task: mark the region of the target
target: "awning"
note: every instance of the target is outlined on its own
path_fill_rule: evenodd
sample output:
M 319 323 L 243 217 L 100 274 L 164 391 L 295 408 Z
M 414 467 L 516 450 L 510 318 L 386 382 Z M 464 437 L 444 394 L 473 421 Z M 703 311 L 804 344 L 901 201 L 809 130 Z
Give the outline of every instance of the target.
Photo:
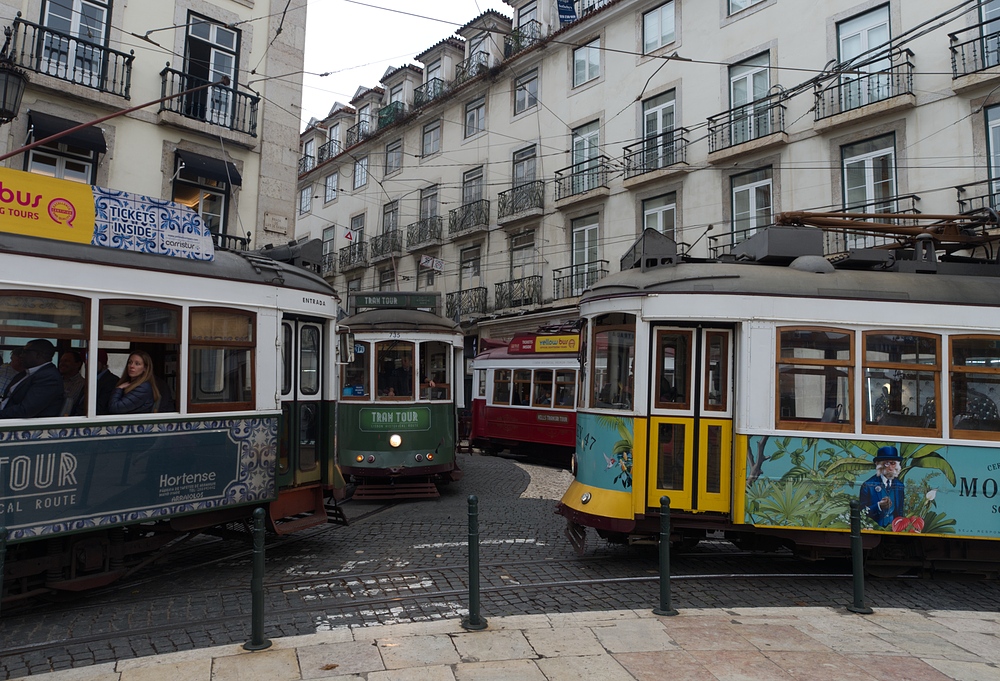
M 36 142 L 52 135 L 77 126 L 81 123 L 34 111 L 29 111 L 29 117 L 30 125 L 33 129 L 33 137 Z M 106 153 L 107 147 L 103 131 L 95 126 L 89 126 L 61 138 L 55 141 L 101 153 Z
M 202 177 L 238 186 L 242 186 L 242 179 L 234 164 L 230 162 L 187 151 L 177 150 L 176 154 L 185 165 L 185 170 Z

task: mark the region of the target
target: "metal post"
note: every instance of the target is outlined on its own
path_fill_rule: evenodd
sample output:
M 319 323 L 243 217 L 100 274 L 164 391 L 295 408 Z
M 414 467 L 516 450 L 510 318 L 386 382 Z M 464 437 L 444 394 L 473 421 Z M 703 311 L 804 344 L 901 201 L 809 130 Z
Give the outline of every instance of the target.
M 5 558 L 7 542 L 8 532 L 7 528 L 4 526 L 0 526 L 0 585 L 2 585 L 5 568 Z M 0 594 L 2 594 L 2 586 L 0 586 Z M 2 598 L 0 598 L 0 602 L 2 602 Z
M 860 502 L 856 499 L 851 499 L 850 506 L 851 544 L 853 567 L 853 586 L 854 596 L 853 605 L 847 606 L 847 610 L 860 614 L 872 614 L 873 610 L 865 605 L 864 598 L 864 580 L 863 553 L 860 524 Z
M 679 614 L 677 610 L 672 608 L 671 602 L 670 579 L 670 501 L 668 496 L 661 496 L 660 501 L 661 526 L 659 544 L 659 562 L 660 574 L 659 578 L 660 590 L 660 602 L 659 607 L 653 609 L 653 613 L 659 616 L 674 616 Z
M 461 625 L 464 629 L 476 631 L 487 629 L 487 621 L 480 616 L 479 570 L 478 498 L 474 495 L 470 495 L 468 499 L 469 511 L 469 532 L 468 537 L 469 559 L 469 616 L 461 620 Z
M 251 584 L 252 604 L 252 633 L 250 641 L 242 645 L 244 649 L 250 651 L 262 650 L 271 647 L 271 641 L 264 638 L 264 582 L 265 559 L 264 551 L 265 541 L 265 532 L 264 528 L 265 510 L 258 507 L 253 513 L 254 522 L 253 537 L 253 572 Z

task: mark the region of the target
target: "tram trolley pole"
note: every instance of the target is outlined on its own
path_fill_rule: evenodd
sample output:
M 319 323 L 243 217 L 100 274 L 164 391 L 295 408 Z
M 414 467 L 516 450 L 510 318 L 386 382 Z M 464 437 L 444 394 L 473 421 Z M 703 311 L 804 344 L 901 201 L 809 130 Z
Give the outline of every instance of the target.
M 480 575 L 479 554 L 478 505 L 478 499 L 476 495 L 470 495 L 468 499 L 469 515 L 468 545 L 469 553 L 469 616 L 462 619 L 461 625 L 465 630 L 476 631 L 487 629 L 487 621 L 480 614 L 480 596 L 479 579 Z
M 253 531 L 253 571 L 251 583 L 252 605 L 252 628 L 251 639 L 243 645 L 244 649 L 250 651 L 263 650 L 269 648 L 272 644 L 270 640 L 264 638 L 264 585 L 265 555 L 264 551 L 265 543 L 265 531 L 264 526 L 265 512 L 263 508 L 258 507 L 253 513 L 254 526 Z
M 653 609 L 653 613 L 659 616 L 675 616 L 680 613 L 671 606 L 670 565 L 670 499 L 666 496 L 661 496 L 660 503 L 661 527 L 659 545 L 659 571 L 660 599 L 659 606 Z
M 850 531 L 853 568 L 853 604 L 848 606 L 846 610 L 859 614 L 872 614 L 873 610 L 865 605 L 864 596 L 864 580 L 863 553 L 860 523 L 860 502 L 853 498 L 850 502 Z

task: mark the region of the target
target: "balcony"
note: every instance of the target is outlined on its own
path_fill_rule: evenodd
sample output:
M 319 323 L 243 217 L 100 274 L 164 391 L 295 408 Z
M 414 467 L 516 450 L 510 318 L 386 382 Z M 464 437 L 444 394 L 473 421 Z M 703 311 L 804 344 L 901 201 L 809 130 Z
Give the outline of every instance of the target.
M 473 234 L 488 229 L 490 216 L 490 200 L 483 199 L 465 204 L 449 212 L 449 235 L 452 236 Z
M 508 281 L 495 284 L 495 301 L 497 310 L 534 305 L 540 305 L 542 301 L 542 276 L 536 275 Z
M 734 153 L 722 154 L 711 161 L 723 160 L 739 153 L 758 150 L 778 141 L 784 142 L 784 120 L 785 108 L 779 96 L 760 99 L 708 118 L 709 154 L 717 154 L 733 148 Z
M 668 169 L 678 164 L 686 163 L 686 152 L 688 144 L 686 127 L 668 131 L 656 136 L 652 136 L 624 148 L 625 181 L 627 180 L 656 171 Z
M 368 266 L 368 244 L 363 241 L 349 245 L 339 250 L 339 269 L 341 273 L 360 268 L 364 268 Z
M 372 135 L 374 131 L 371 128 L 370 120 L 365 119 L 360 121 L 354 126 L 348 129 L 346 135 L 346 146 L 350 147 Z
M 403 231 L 397 228 L 387 231 L 381 235 L 373 237 L 369 243 L 370 261 L 374 263 L 393 257 L 401 257 L 403 249 Z
M 510 34 L 505 37 L 504 42 L 504 60 L 537 43 L 541 40 L 542 29 L 540 21 L 535 20 L 530 20 L 523 25 L 512 30 Z
M 322 257 L 321 270 L 320 274 L 324 277 L 333 277 L 336 273 L 337 257 L 336 253 L 328 252 L 330 253 L 324 253 Z
M 600 260 L 553 270 L 553 293 L 555 300 L 580 296 L 584 290 L 608 275 L 608 261 Z
M 444 81 L 439 78 L 433 78 L 424 84 L 414 89 L 414 107 L 419 107 L 441 96 L 445 92 L 446 88 Z
M 235 251 L 248 251 L 250 242 L 249 235 L 244 237 L 235 235 L 215 233 L 213 231 L 212 236 L 216 248 L 224 250 Z
M 913 89 L 913 66 L 909 59 L 913 54 L 907 50 L 895 55 L 891 58 L 894 62 L 886 69 L 870 73 L 841 76 L 824 85 L 818 84 L 815 91 L 815 120 L 819 121 L 836 117 L 851 111 L 857 111 L 859 115 L 839 117 L 845 122 L 851 122 L 862 116 L 907 104 L 911 106 L 915 104 Z M 907 94 L 907 101 L 889 101 Z
M 995 20 L 987 22 L 983 22 L 949 34 L 953 79 L 978 73 L 1000 64 L 1000 24 Z
M 578 0 L 579 12 L 578 16 L 582 16 L 606 5 L 614 0 Z
M 483 287 L 477 287 L 446 294 L 446 316 L 451 319 L 456 319 L 466 315 L 477 314 L 483 314 L 487 312 L 487 289 Z
M 990 210 L 996 211 L 1000 206 L 1000 180 L 985 180 L 957 186 L 957 198 L 960 214 L 966 214 L 982 212 Z
M 320 146 L 317 152 L 317 162 L 321 163 L 340 154 L 342 150 L 340 142 L 336 140 L 331 140 Z
M 571 197 L 576 197 L 601 188 L 608 189 L 608 177 L 609 161 L 608 157 L 602 155 L 586 160 L 556 171 L 555 176 L 555 200 L 558 208 L 561 201 Z
M 455 81 L 453 85 L 457 86 L 485 72 L 489 69 L 489 63 L 490 59 L 488 53 L 480 51 L 476 53 L 467 59 L 460 62 L 456 65 Z
M 407 226 L 407 250 L 412 251 L 419 250 L 424 248 L 441 245 L 443 226 L 443 220 L 441 216 L 431 216 L 419 220 Z
M 19 12 L 13 23 L 13 33 L 10 53 L 16 64 L 24 69 L 103 92 L 129 99 L 134 52 L 127 54 L 75 36 L 23 20 Z
M 235 88 L 215 85 L 206 89 L 162 102 L 159 110 L 172 112 L 191 119 L 222 127 L 256 137 L 257 116 L 259 97 L 237 91 Z M 159 72 L 162 78 L 161 97 L 167 97 L 211 82 L 168 67 Z
M 298 164 L 298 174 L 300 175 L 310 172 L 316 165 L 316 158 L 313 156 L 307 155 L 300 158 Z
M 378 130 L 400 121 L 405 116 L 406 110 L 405 104 L 400 101 L 396 101 L 378 110 L 377 116 L 378 124 Z
M 503 224 L 514 222 L 518 220 L 542 215 L 544 207 L 544 181 L 536 180 L 518 186 L 498 194 L 498 223 Z

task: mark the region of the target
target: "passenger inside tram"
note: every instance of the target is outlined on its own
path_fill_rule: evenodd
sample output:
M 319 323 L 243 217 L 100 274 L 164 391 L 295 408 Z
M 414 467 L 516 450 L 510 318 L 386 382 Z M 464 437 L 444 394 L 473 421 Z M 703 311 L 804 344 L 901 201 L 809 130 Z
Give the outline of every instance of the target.
M 50 341 L 43 339 L 35 339 L 26 344 L 22 352 L 21 361 L 24 371 L 15 378 L 0 397 L 0 418 L 27 418 L 60 416 L 64 403 L 64 390 L 62 378 L 52 360 L 55 354 L 55 347 Z

